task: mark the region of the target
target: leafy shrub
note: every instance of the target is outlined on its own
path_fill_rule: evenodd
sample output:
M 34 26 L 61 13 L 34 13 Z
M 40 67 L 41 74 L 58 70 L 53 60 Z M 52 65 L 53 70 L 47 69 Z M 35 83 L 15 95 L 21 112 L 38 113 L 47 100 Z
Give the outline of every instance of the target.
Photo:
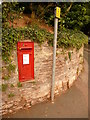
M 12 23 L 14 19 L 21 16 L 19 15 L 24 11 L 24 7 L 20 7 L 18 2 L 3 2 L 2 7 L 2 22 L 7 22 L 8 20 L 9 19 Z
M 15 96 L 14 93 L 9 93 L 11 94 L 8 94 L 9 99 L 10 98 Z
M 71 61 L 71 52 L 68 52 L 68 56 Z
M 13 84 L 10 85 L 13 89 L 14 85 Z
M 66 62 L 68 58 L 66 57 L 68 56 L 65 56 L 65 60 Z
M 10 61 L 10 57 L 12 49 L 14 48 L 19 38 L 19 34 L 17 30 L 12 27 L 10 29 L 8 26 L 4 26 L 2 29 L 2 35 L 3 33 L 2 38 L 2 57 L 5 62 L 9 63 Z
M 17 84 L 18 87 L 22 87 L 22 85 L 19 81 Z
M 12 64 L 9 64 L 9 66 L 7 66 L 7 68 L 9 72 L 10 73 L 15 71 L 16 66 Z
M 85 43 L 87 44 L 88 42 L 88 38 L 83 32 L 79 31 L 72 30 L 66 29 L 63 30 L 58 33 L 58 36 L 57 43 L 58 47 L 70 48 L 68 47 L 79 49 L 81 48 L 82 44 L 86 44 Z
M 2 91 L 5 92 L 8 87 L 8 84 L 2 84 Z
M 8 75 L 6 75 L 2 78 L 5 80 L 9 80 L 10 76 Z
M 35 25 L 36 26 L 31 26 L 31 25 L 27 27 L 21 28 L 17 28 L 9 27 L 4 25 L 3 29 L 2 30 L 3 37 L 2 38 L 2 57 L 4 61 L 9 62 L 10 62 L 10 56 L 12 49 L 16 47 L 16 44 L 19 40 L 30 39 L 35 42 L 39 43 L 40 45 L 45 41 L 47 41 L 50 46 L 53 46 L 53 41 L 54 35 L 50 33 L 43 29 L 42 29 Z M 61 47 L 66 48 L 72 47 L 75 48 L 80 49 L 80 48 L 84 43 L 88 43 L 88 37 L 84 34 L 83 33 L 83 32 L 71 30 L 65 29 L 59 32 L 58 33 L 57 43 L 57 47 Z

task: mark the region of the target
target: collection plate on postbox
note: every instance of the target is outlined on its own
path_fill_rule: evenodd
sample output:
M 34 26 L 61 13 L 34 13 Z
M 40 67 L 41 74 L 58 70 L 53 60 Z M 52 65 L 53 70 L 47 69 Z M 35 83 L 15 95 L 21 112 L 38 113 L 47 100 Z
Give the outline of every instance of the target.
M 34 42 L 18 42 L 17 45 L 17 52 L 18 66 L 19 80 L 21 82 L 34 79 Z

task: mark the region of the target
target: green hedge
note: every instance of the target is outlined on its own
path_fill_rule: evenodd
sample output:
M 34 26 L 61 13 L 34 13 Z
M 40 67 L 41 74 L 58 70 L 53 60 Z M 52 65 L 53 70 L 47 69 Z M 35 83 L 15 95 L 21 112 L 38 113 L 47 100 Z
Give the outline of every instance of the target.
M 2 30 L 2 57 L 4 61 L 9 62 L 10 62 L 10 57 L 9 57 L 11 54 L 12 48 L 13 50 L 16 46 L 17 41 L 23 40 L 25 39 L 29 39 L 40 44 L 40 45 L 45 41 L 47 40 L 49 45 L 53 46 L 53 39 L 54 35 L 48 32 L 44 29 L 42 29 L 35 25 L 36 26 L 30 26 L 22 28 L 16 28 L 4 26 Z M 63 47 L 65 48 L 74 47 L 78 49 L 83 45 L 81 44 L 88 43 L 88 38 L 84 33 L 79 31 L 67 30 L 66 29 L 58 32 L 57 47 Z
M 83 44 L 87 44 L 88 42 L 88 38 L 83 32 L 79 31 L 72 30 L 68 29 L 64 30 L 63 30 L 58 33 L 58 42 L 57 43 L 58 47 L 61 47 L 62 46 L 66 48 L 70 47 L 73 48 L 80 49 L 82 45 Z

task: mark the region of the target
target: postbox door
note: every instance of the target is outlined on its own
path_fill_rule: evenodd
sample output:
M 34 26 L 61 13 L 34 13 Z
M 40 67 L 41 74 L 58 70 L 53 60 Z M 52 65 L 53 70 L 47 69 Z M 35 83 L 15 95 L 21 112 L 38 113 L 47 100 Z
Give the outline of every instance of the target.
M 20 81 L 24 81 L 34 79 L 34 58 L 33 47 L 31 48 L 28 47 L 28 49 L 26 48 L 22 49 L 18 51 L 18 65 L 19 75 L 19 79 Z

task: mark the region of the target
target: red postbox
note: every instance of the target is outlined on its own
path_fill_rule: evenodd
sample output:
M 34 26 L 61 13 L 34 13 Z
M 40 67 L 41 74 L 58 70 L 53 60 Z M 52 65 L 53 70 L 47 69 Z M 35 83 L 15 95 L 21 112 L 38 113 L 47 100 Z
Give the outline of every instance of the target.
M 19 79 L 19 81 L 23 82 L 22 81 L 30 80 L 34 79 L 34 42 L 18 42 L 17 45 L 17 51 L 18 65 Z

